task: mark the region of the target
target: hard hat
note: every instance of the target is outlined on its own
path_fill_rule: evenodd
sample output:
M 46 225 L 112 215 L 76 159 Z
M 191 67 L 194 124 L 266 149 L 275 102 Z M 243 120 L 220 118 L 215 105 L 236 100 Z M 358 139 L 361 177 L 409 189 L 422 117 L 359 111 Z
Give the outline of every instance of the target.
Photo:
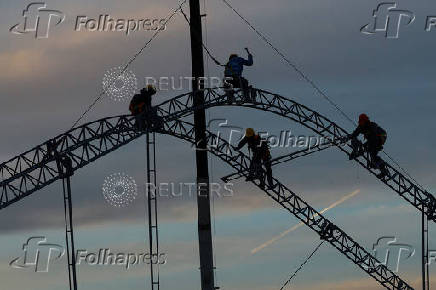
M 229 60 L 235 57 L 239 57 L 238 56 L 237 54 L 232 54 L 229 56 Z
M 156 87 L 154 85 L 150 84 L 149 83 L 146 87 L 146 88 L 148 91 L 152 91 L 156 92 Z
M 368 116 L 367 115 L 363 113 L 364 114 L 360 114 L 359 117 L 359 125 L 361 126 L 365 124 L 370 121 Z
M 245 134 L 246 137 L 251 137 L 255 135 L 255 132 L 253 128 L 247 128 Z

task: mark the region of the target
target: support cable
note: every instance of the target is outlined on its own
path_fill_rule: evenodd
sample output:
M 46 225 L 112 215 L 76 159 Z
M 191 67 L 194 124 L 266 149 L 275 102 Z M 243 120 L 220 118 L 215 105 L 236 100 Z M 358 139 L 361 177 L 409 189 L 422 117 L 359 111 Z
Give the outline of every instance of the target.
M 136 59 L 148 46 L 159 34 L 162 30 L 158 29 L 146 43 L 130 58 L 121 71 L 114 80 L 109 83 L 106 87 L 104 87 L 97 97 L 94 100 L 82 114 L 74 123 L 71 128 L 71 129 L 75 127 L 92 108 L 99 102 L 102 97 L 106 92 L 107 88 L 111 86 L 115 83 L 117 78 L 124 73 L 127 69 Z M 163 24 L 165 27 L 174 16 L 181 8 L 186 2 L 188 0 L 183 0 L 183 2 L 179 4 L 178 8 L 177 8 L 168 16 Z
M 308 76 L 295 64 L 284 55 L 279 49 L 275 47 L 269 39 L 253 25 L 243 16 L 226 0 L 222 0 L 225 4 L 251 28 L 262 40 L 266 43 L 290 66 L 307 82 L 325 99 L 346 119 L 354 125 L 357 126 L 356 122 L 351 119 L 321 88 Z M 410 175 L 406 169 L 399 165 L 399 163 L 393 159 L 390 155 L 383 150 L 382 152 L 402 171 L 410 178 L 419 186 L 423 189 L 422 185 Z
M 225 67 L 224 66 L 226 65 L 224 65 L 219 61 L 217 59 L 210 51 L 208 47 L 202 42 L 203 43 L 201 43 L 208 56 L 214 61 L 216 65 Z M 190 24 L 190 23 L 189 19 L 184 11 L 182 7 L 181 6 L 180 11 L 188 24 L 189 26 Z M 199 38 L 198 35 L 194 35 L 197 39 Z
M 357 124 L 333 101 L 330 98 L 318 85 L 290 60 L 277 48 L 276 48 L 266 36 L 257 29 L 243 16 L 226 0 L 221 0 L 236 14 L 267 44 L 290 66 L 307 82 L 323 97 L 333 106 L 335 107 L 337 111 L 341 114 L 349 121 L 355 125 Z
M 291 281 L 304 266 L 312 257 L 319 249 L 325 241 L 324 240 L 320 242 L 314 250 L 306 259 L 294 272 L 290 277 L 283 285 L 280 289 L 281 290 L 283 290 L 287 284 L 289 284 Z

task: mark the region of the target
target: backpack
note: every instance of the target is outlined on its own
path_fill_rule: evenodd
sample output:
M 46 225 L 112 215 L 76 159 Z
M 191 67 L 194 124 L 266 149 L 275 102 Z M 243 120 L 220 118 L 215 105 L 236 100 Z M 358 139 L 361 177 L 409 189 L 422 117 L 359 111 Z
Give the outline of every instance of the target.
M 139 94 L 135 94 L 130 103 L 129 108 L 129 109 L 132 114 L 133 115 L 137 115 L 141 113 L 145 104 L 146 103 L 140 100 L 141 95 Z
M 380 138 L 382 144 L 383 146 L 386 141 L 387 137 L 387 132 L 377 124 L 376 123 L 372 123 L 374 124 L 374 132 L 376 135 L 376 136 Z

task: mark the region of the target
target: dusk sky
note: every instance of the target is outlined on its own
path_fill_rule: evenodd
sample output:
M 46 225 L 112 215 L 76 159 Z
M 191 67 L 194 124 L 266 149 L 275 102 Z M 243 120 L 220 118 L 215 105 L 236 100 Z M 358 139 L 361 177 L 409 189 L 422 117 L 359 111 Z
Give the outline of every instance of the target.
M 409 25 L 402 19 L 398 38 L 386 38 L 384 31 L 366 35 L 359 30 L 373 20 L 372 14 L 381 1 L 331 0 L 231 0 L 231 4 L 322 89 L 356 122 L 360 113 L 365 113 L 387 131 L 386 151 L 422 185 L 432 194 L 436 193 L 435 154 L 435 69 L 436 26 L 426 32 L 426 17 L 436 15 L 436 2 L 430 0 L 396 1 L 398 9 L 410 12 L 415 18 Z M 74 30 L 78 16 L 96 19 L 101 15 L 109 15 L 114 19 L 165 19 L 179 6 L 176 0 L 75 1 L 59 0 L 45 1 L 48 9 L 61 12 L 66 17 L 61 24 L 51 23 L 48 38 L 37 39 L 34 32 L 18 34 L 10 32 L 11 27 L 24 22 L 23 11 L 32 1 L 0 0 L 0 126 L 1 136 L 0 162 L 4 162 L 68 130 L 100 93 L 105 72 L 128 62 L 153 35 L 154 31 L 98 31 Z M 348 195 L 354 195 L 323 214 L 370 251 L 380 237 L 395 237 L 397 243 L 411 245 L 416 251 L 412 257 L 401 260 L 398 275 L 416 289 L 421 288 L 421 213 L 338 149 L 330 149 L 273 167 L 273 175 L 319 211 Z M 231 185 L 233 196 L 212 196 L 212 228 L 217 287 L 232 290 L 278 290 L 320 242 L 319 236 L 305 225 L 282 235 L 300 222 L 255 186 L 241 179 Z M 76 248 L 91 251 L 108 248 L 113 252 L 140 253 L 147 251 L 148 236 L 144 192 L 146 155 L 144 138 L 140 138 L 78 171 L 72 176 L 73 206 Z M 246 58 L 245 46 L 253 53 L 254 66 L 244 68 L 244 75 L 254 87 L 273 92 L 308 106 L 351 132 L 355 128 L 287 64 L 221 0 L 200 0 L 203 17 L 203 40 L 214 56 L 224 63 L 232 52 Z M 32 268 L 18 269 L 8 265 L 12 260 L 23 255 L 22 245 L 32 236 L 45 236 L 48 243 L 65 246 L 64 214 L 62 184 L 58 181 L 0 211 L 0 289 L 18 289 L 53 290 L 68 289 L 67 256 L 50 263 L 48 273 L 36 273 Z M 161 251 L 166 254 L 167 263 L 160 268 L 161 289 L 200 290 L 196 197 L 188 194 L 185 186 L 180 196 L 159 197 L 159 234 Z M 137 78 L 138 90 L 145 85 L 146 78 L 170 78 L 180 87 L 180 78 L 191 77 L 191 59 L 189 27 L 182 14 L 178 13 L 128 68 Z M 326 242 L 285 289 L 373 290 L 383 288 L 377 282 Z M 78 289 L 86 290 L 150 289 L 148 265 L 138 265 L 128 269 L 114 265 L 98 266 L 78 265 Z M 316 136 L 299 124 L 270 113 L 241 107 L 220 107 L 206 111 L 213 132 L 217 133 L 219 120 L 227 120 L 229 125 L 277 134 L 285 130 L 295 135 Z M 173 137 L 157 135 L 158 182 L 174 184 L 178 194 L 180 185 L 196 181 L 195 152 L 189 144 Z M 138 196 L 129 206 L 118 208 L 108 203 L 101 192 L 105 178 L 116 173 L 123 173 L 133 178 L 138 186 Z M 79 124 L 110 116 L 128 114 L 129 99 L 116 102 L 105 94 Z M 220 178 L 233 171 L 213 155 L 209 155 L 210 180 L 224 186 Z M 190 90 L 185 80 L 182 89 L 161 89 L 152 102 L 158 104 Z M 224 70 L 205 55 L 206 76 L 222 79 Z M 430 249 L 436 253 L 435 225 L 429 223 Z M 273 158 L 300 148 L 271 148 Z M 436 260 L 429 266 L 436 287 Z M 251 251 L 278 236 L 256 253 Z M 189 5 L 184 4 L 184 12 L 189 13 Z M 388 268 L 396 269 L 393 261 Z

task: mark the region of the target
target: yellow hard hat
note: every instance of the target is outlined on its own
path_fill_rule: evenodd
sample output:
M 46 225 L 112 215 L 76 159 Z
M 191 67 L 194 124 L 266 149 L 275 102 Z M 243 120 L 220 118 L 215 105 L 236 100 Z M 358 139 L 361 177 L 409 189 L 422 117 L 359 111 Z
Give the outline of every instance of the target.
M 255 132 L 253 128 L 247 128 L 245 134 L 246 137 L 251 137 L 255 135 Z
M 156 91 L 156 87 L 154 85 L 150 84 L 149 83 L 146 87 L 147 90 L 151 90 Z

